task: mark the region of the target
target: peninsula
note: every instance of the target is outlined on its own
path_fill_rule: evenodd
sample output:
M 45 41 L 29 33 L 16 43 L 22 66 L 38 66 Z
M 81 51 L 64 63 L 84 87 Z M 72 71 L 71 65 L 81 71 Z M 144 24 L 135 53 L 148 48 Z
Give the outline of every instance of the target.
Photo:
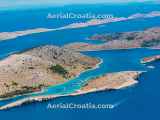
M 86 83 L 81 89 L 76 91 L 76 92 L 70 94 L 64 95 L 50 95 L 44 96 L 30 97 L 22 99 L 0 107 L 0 110 L 3 110 L 18 106 L 19 106 L 25 103 L 29 103 L 35 101 L 41 101 L 51 99 L 58 98 L 56 97 L 72 96 L 81 95 L 93 92 L 97 92 L 99 91 L 119 89 L 133 85 L 137 83 L 138 83 L 137 79 L 142 72 L 134 71 L 122 71 L 124 72 L 111 73 L 100 76 L 99 77 L 93 78 Z
M 0 62 L 0 97 L 1 99 L 15 96 L 15 95 L 19 95 L 27 93 L 36 92 L 40 91 L 49 86 L 52 86 L 66 82 L 71 79 L 75 77 L 81 73 L 87 70 L 95 68 L 100 62 L 100 60 L 96 58 L 89 57 L 77 52 L 73 52 L 70 50 L 50 45 L 45 45 L 47 46 L 43 46 L 26 51 L 25 52 L 9 56 L 9 57 L 1 61 Z
M 125 72 L 121 71 L 123 72 L 109 73 L 105 74 L 98 77 L 92 78 L 94 79 L 89 80 L 89 82 L 82 87 L 81 91 L 94 91 L 106 89 L 108 90 L 113 89 L 119 89 L 133 85 L 139 82 L 137 80 L 139 76 L 142 72 L 134 71 L 123 71 Z

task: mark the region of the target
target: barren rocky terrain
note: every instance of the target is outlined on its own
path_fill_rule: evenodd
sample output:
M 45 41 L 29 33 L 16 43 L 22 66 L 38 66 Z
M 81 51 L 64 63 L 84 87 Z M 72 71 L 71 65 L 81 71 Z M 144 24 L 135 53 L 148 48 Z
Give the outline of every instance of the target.
M 89 44 L 84 42 L 82 43 L 72 43 L 65 46 L 67 48 L 72 48 L 73 50 L 80 51 L 84 51 L 101 50 L 116 49 L 120 49 L 137 48 L 142 48 L 140 47 L 147 48 L 159 48 L 160 44 L 160 28 L 158 27 L 154 28 L 152 28 L 142 31 L 135 31 L 119 33 L 103 34 L 98 34 L 94 35 L 87 39 L 92 40 L 97 40 L 104 41 L 104 43 L 96 45 L 97 44 Z
M 99 59 L 94 58 L 83 55 L 77 52 L 73 52 L 67 49 L 61 48 L 54 46 L 41 46 L 43 47 L 34 48 L 25 52 L 9 56 L 9 57 L 1 61 L 0 62 L 0 97 L 3 98 L 26 93 L 39 91 L 48 86 L 56 85 L 62 83 L 66 82 L 66 81 L 71 79 L 78 75 L 82 72 L 86 70 L 94 68 L 100 62 Z

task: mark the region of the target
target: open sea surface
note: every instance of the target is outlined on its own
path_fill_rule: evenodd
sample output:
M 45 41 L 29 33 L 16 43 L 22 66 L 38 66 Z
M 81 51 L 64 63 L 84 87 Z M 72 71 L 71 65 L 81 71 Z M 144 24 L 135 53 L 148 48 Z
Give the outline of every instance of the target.
M 66 83 L 46 89 L 43 93 L 20 96 L 4 101 L 0 101 L 0 105 L 4 105 L 11 102 L 30 96 L 57 94 L 64 94 L 71 93 L 78 89 L 90 78 L 107 73 L 123 71 L 148 71 L 141 75 L 138 81 L 140 82 L 134 86 L 115 91 L 106 91 L 71 97 L 64 97 L 46 101 L 33 103 L 25 105 L 4 111 L 0 111 L 0 120 L 14 120 L 18 119 L 29 120 L 47 120 L 51 119 L 60 120 L 83 120 L 90 119 L 95 120 L 99 119 L 108 120 L 137 120 L 141 119 L 148 120 L 159 120 L 160 118 L 159 114 L 160 100 L 160 76 L 159 78 L 160 70 L 160 63 L 159 61 L 144 65 L 139 62 L 144 57 L 160 54 L 160 50 L 144 49 L 129 49 L 127 50 L 111 50 L 84 52 L 82 53 L 91 56 L 101 58 L 103 61 L 99 68 L 82 73 L 81 75 Z M 87 21 L 83 19 L 81 20 L 59 20 L 47 19 L 46 17 L 48 13 L 69 12 L 86 13 L 86 12 L 114 14 L 116 16 L 128 16 L 137 13 L 147 13 L 153 11 L 160 11 L 160 8 L 158 4 L 146 4 L 138 3 L 140 4 L 114 5 L 79 5 L 73 6 L 53 7 L 40 9 L 40 8 L 29 10 L 16 10 L 0 11 L 0 32 L 23 30 L 42 27 L 49 28 L 57 28 L 74 22 Z M 160 27 L 160 17 L 155 17 L 157 18 L 140 19 L 123 22 L 112 23 L 104 25 L 94 26 L 85 28 L 56 31 L 30 35 L 19 37 L 15 39 L 0 42 L 0 60 L 12 54 L 43 45 L 50 44 L 61 46 L 74 42 L 84 42 L 96 44 L 103 43 L 100 41 L 90 41 L 86 39 L 94 34 L 99 33 L 103 34 L 104 33 L 123 32 L 130 31 L 142 30 L 153 27 Z M 46 108 L 49 103 L 53 104 L 64 103 L 70 103 L 83 104 L 88 103 L 101 104 L 113 104 L 117 106 L 113 109 L 90 110 L 70 109 L 58 109 L 50 110 Z M 148 68 L 149 65 L 155 66 L 155 69 Z

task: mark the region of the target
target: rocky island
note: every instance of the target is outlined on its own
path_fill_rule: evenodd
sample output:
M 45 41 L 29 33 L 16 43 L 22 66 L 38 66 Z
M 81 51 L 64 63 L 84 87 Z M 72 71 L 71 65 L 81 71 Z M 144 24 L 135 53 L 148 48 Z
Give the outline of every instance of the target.
M 5 40 L 14 39 L 21 36 L 30 35 L 32 34 L 45 32 L 61 30 L 70 29 L 85 28 L 85 27 L 101 25 L 106 24 L 117 22 L 127 21 L 129 20 L 140 19 L 156 17 L 160 17 L 160 11 L 151 11 L 153 12 L 145 13 L 138 13 L 131 15 L 127 17 L 116 17 L 109 15 L 108 18 L 98 19 L 94 18 L 96 19 L 91 19 L 87 21 L 83 22 L 73 23 L 57 28 L 47 29 L 49 28 L 36 28 L 19 31 L 5 32 L 0 32 L 0 41 Z
M 67 48 L 71 48 L 76 51 L 87 51 L 102 50 L 117 49 L 121 49 L 138 48 L 159 48 L 160 44 L 160 28 L 158 27 L 153 28 L 147 29 L 143 31 L 138 31 L 124 32 L 120 33 L 102 34 L 103 35 L 99 34 L 94 35 L 91 37 L 87 39 L 92 40 L 100 40 L 105 42 L 101 44 L 91 44 L 83 42 L 79 43 L 72 43 L 65 46 Z
M 0 107 L 0 110 L 8 109 L 14 107 L 19 106 L 25 103 L 29 103 L 35 101 L 41 101 L 56 98 L 58 97 L 71 96 L 81 95 L 93 92 L 108 90 L 114 90 L 119 89 L 133 85 L 137 83 L 138 83 L 137 79 L 142 72 L 134 71 L 124 71 L 122 72 L 110 73 L 94 78 L 90 79 L 87 83 L 82 86 L 80 90 L 75 91 L 74 93 L 63 95 L 48 95 L 44 96 L 30 97 L 22 99 Z
M 39 92 L 49 87 L 64 83 L 74 78 L 83 72 L 87 70 L 94 69 L 101 63 L 100 59 L 87 56 L 78 51 L 94 51 L 101 50 L 120 49 L 139 48 L 143 47 L 148 48 L 159 48 L 160 44 L 160 27 L 155 27 L 157 28 L 152 28 L 141 31 L 135 31 L 119 33 L 101 34 L 97 34 L 92 36 L 87 39 L 90 40 L 99 40 L 105 42 L 101 44 L 91 44 L 83 42 L 81 43 L 73 43 L 66 45 L 63 47 L 59 47 L 51 45 L 48 45 L 35 48 L 19 53 L 10 56 L 0 61 L 0 100 L 2 100 L 19 95 L 22 95 L 30 93 Z M 6 109 L 21 105 L 29 102 L 46 100 L 66 96 L 72 96 L 81 95 L 93 92 L 102 91 L 115 90 L 130 86 L 138 83 L 138 79 L 142 71 L 121 71 L 119 72 L 111 73 L 107 73 L 103 75 L 97 76 L 89 80 L 79 89 L 69 94 L 54 94 L 43 96 L 32 96 L 23 98 L 0 107 L 0 111 Z M 4 32 L 0 33 L 0 40 L 4 40 L 13 39 L 21 36 L 28 35 L 36 33 L 68 29 L 84 28 L 85 27 L 104 24 L 115 22 L 137 19 L 138 18 L 145 18 L 156 17 L 160 16 L 160 11 L 155 11 L 150 13 L 144 14 L 135 14 L 128 17 L 113 18 L 108 21 L 108 19 L 93 19 L 83 23 L 75 23 L 61 27 L 56 29 L 52 29 L 40 28 L 28 30 L 12 32 Z M 141 63 L 146 63 L 154 61 L 160 59 L 160 55 L 154 56 L 142 59 Z
M 141 60 L 142 65 L 143 64 L 152 62 L 160 60 L 160 55 L 156 55 L 154 56 L 146 57 Z
M 107 24 L 116 22 L 120 22 L 125 21 L 137 19 L 146 18 L 159 17 L 160 15 L 160 11 L 153 11 L 149 13 L 139 13 L 133 14 L 127 17 L 114 17 L 113 15 L 109 15 L 105 17 L 107 18 L 98 19 L 94 18 L 96 19 L 91 19 L 85 22 L 83 22 L 73 23 L 63 27 L 61 28 L 65 29 L 69 29 L 82 28 L 92 26 Z
M 90 90 L 88 91 L 95 89 L 119 89 L 133 85 L 139 82 L 137 80 L 139 76 L 142 72 L 134 71 L 123 71 L 125 72 L 121 72 L 111 73 L 105 74 L 98 77 L 92 79 L 85 85 L 84 86 L 81 90 L 83 91 L 87 91 Z
M 85 71 L 96 67 L 100 61 L 99 59 L 86 56 L 82 54 L 77 52 L 73 52 L 67 49 L 55 46 L 49 45 L 45 45 L 47 46 L 43 46 L 26 51 L 18 54 L 12 55 L 5 59 L 0 61 L 0 97 L 1 99 L 11 97 L 22 94 L 40 91 L 49 86 L 52 86 L 63 83 L 71 79 L 80 74 L 80 73 Z
M 40 28 L 36 28 L 34 29 L 30 29 L 21 31 L 9 32 L 1 32 L 0 35 L 0 41 L 4 40 L 13 39 L 17 38 L 18 37 L 32 34 L 44 32 L 48 32 L 53 30 L 54 29 Z
M 101 61 L 99 59 L 90 57 L 82 54 L 78 52 L 75 52 L 69 49 L 64 48 L 51 45 L 45 45 L 47 46 L 42 46 L 25 51 L 24 52 L 12 55 L 5 59 L 0 61 L 0 97 L 2 100 L 7 98 L 34 92 L 39 92 L 47 87 L 52 86 L 66 82 L 70 80 L 86 70 L 93 69 L 98 66 Z M 121 72 L 109 73 L 96 77 L 92 78 L 85 83 L 82 87 L 73 93 L 61 95 L 62 94 L 41 96 L 28 97 L 16 101 L 0 107 L 0 110 L 2 110 L 10 108 L 24 104 L 29 102 L 46 100 L 66 96 L 72 96 L 85 94 L 93 92 L 108 90 L 114 90 L 119 89 L 133 85 L 139 82 L 137 80 L 142 71 L 123 71 Z

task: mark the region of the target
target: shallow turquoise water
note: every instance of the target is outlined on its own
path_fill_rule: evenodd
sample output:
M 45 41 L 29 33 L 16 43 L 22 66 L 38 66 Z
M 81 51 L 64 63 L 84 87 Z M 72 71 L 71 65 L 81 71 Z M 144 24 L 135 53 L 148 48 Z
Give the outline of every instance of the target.
M 160 82 L 158 78 L 159 78 L 160 66 L 159 62 L 152 63 L 150 64 L 157 67 L 154 69 L 149 69 L 144 65 L 140 64 L 140 59 L 148 56 L 160 54 L 160 50 L 140 49 L 132 49 L 128 50 L 118 50 L 87 52 L 82 53 L 84 54 L 103 59 L 103 63 L 101 64 L 99 68 L 83 73 L 78 77 L 64 84 L 54 87 L 50 87 L 47 91 L 41 94 L 55 94 L 59 93 L 63 94 L 72 92 L 77 89 L 87 80 L 92 77 L 101 75 L 101 74 L 120 71 L 135 70 L 147 70 L 148 72 L 141 75 L 139 79 L 139 84 L 128 88 L 116 91 L 95 93 L 73 97 L 65 97 L 40 103 L 33 103 L 19 107 L 9 110 L 0 112 L 1 118 L 10 119 L 15 119 L 18 117 L 25 119 L 55 119 L 64 120 L 69 119 L 73 120 L 88 119 L 100 119 L 115 120 L 119 119 L 128 120 L 143 119 L 148 120 L 153 119 L 159 119 L 158 108 L 160 106 L 159 99 L 160 101 L 159 86 Z M 9 55 L 17 52 L 21 52 L 28 49 L 42 45 L 48 44 L 52 44 L 62 46 L 69 43 L 76 42 L 86 42 L 96 44 L 102 43 L 99 41 L 89 41 L 84 39 L 96 33 L 102 33 L 119 32 L 141 30 L 152 27 L 156 26 L 160 26 L 160 18 L 152 18 L 150 19 L 133 20 L 131 21 L 114 23 L 100 26 L 97 26 L 80 29 L 68 30 L 52 32 L 43 33 L 20 37 L 12 40 L 0 42 L 0 58 L 3 59 Z M 5 31 L 22 30 L 28 28 L 44 27 L 53 28 L 65 25 L 66 24 L 71 23 L 78 20 L 66 20 L 62 21 L 50 20 L 46 20 L 45 17 L 48 13 L 57 10 L 58 12 L 61 8 L 45 9 L 47 10 L 25 11 L 0 12 L 0 16 L 1 20 L 0 25 L 1 26 L 0 31 Z M 155 10 L 160 10 L 159 5 L 140 4 L 132 6 L 132 5 L 111 6 L 79 6 L 79 12 L 86 12 L 90 10 L 94 12 L 109 13 L 113 13 L 118 16 L 127 16 L 134 13 L 141 12 L 147 12 Z M 47 110 L 46 107 L 48 103 L 61 103 L 66 103 L 85 103 L 89 102 L 96 103 L 109 103 L 113 104 L 118 102 L 122 103 L 114 109 L 110 110 L 63 110 L 59 109 L 55 110 Z M 0 101 L 0 105 L 2 105 L 28 96 L 21 96 L 8 100 L 4 101 Z M 77 6 L 72 8 L 71 6 L 67 8 L 64 7 L 63 11 L 69 10 L 73 11 L 77 10 Z M 31 18 L 29 20 L 26 18 Z
M 160 95 L 157 93 L 153 93 L 155 92 L 154 90 L 158 91 L 159 89 L 159 83 L 160 83 L 159 79 L 154 79 L 152 78 L 157 78 L 159 74 L 159 62 L 152 64 L 156 66 L 156 69 L 149 69 L 145 66 L 141 64 L 140 63 L 140 58 L 152 55 L 160 54 L 160 50 L 138 49 L 134 49 L 130 50 L 115 50 L 107 51 L 93 52 L 89 52 L 85 53 L 85 54 L 97 57 L 97 56 L 103 58 L 104 62 L 98 69 L 81 74 L 79 77 L 69 82 L 59 86 L 51 88 L 49 90 L 46 94 L 60 93 L 62 92 L 63 93 L 65 87 L 66 92 L 75 89 L 75 83 L 78 83 L 85 80 L 85 79 L 96 75 L 100 75 L 107 72 L 111 72 L 131 70 L 145 70 L 149 71 L 147 73 L 143 73 L 139 79 L 139 83 L 136 85 L 132 87 L 120 90 L 115 91 L 94 93 L 75 97 L 67 97 L 59 98 L 54 100 L 50 100 L 46 102 L 38 103 L 33 103 L 9 110 L 5 113 L 22 113 L 24 116 L 25 112 L 32 112 L 30 111 L 37 113 L 35 114 L 44 113 L 47 115 L 56 114 L 56 117 L 63 119 L 65 118 L 61 116 L 59 116 L 60 113 L 66 115 L 68 119 L 69 117 L 71 120 L 71 114 L 72 116 L 74 112 L 74 117 L 75 117 L 79 114 L 73 110 L 47 110 L 46 107 L 48 103 L 58 103 L 81 103 L 81 104 L 89 102 L 97 104 L 100 103 L 114 104 L 119 103 L 121 104 L 113 110 L 89 110 L 86 114 L 85 110 L 75 110 L 80 112 L 78 113 L 80 114 L 87 115 L 98 114 L 102 115 L 107 114 L 108 118 L 117 118 L 112 114 L 117 114 L 117 116 L 121 116 L 121 115 L 124 111 L 128 110 L 127 113 L 128 114 L 131 115 L 131 110 L 135 114 L 139 114 L 139 112 L 141 112 L 143 117 L 144 113 L 142 112 L 148 113 L 147 107 L 154 109 L 154 115 L 157 110 L 157 106 L 159 106 Z M 33 119 L 34 117 L 34 113 L 32 117 Z M 83 117 L 84 116 L 79 117 L 82 119 Z M 135 115 L 133 118 L 137 118 Z M 127 119 L 128 118 L 130 117 L 127 115 Z M 153 106 L 149 105 L 152 104 Z

